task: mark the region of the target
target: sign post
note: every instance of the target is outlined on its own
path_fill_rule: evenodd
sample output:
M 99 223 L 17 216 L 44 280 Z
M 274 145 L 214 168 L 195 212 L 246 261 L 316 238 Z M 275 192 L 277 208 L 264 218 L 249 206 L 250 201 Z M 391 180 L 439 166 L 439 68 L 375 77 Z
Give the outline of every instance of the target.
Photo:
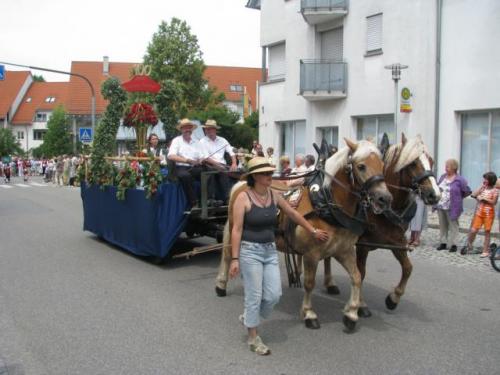
M 82 143 L 86 143 L 87 144 L 92 142 L 93 138 L 93 129 L 91 128 L 86 127 L 84 128 L 79 128 L 79 139 Z
M 0 65 L 0 80 L 4 80 L 5 78 L 5 67 L 4 65 Z

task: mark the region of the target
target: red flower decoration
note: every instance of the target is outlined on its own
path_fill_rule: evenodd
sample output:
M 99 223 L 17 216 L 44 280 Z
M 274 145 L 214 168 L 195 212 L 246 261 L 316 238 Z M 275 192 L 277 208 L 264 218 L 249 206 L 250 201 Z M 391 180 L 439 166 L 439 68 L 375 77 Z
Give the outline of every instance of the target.
M 155 112 L 153 108 L 150 104 L 144 103 L 133 103 L 127 112 L 124 119 L 124 125 L 130 127 L 154 126 L 158 123 L 158 119 Z

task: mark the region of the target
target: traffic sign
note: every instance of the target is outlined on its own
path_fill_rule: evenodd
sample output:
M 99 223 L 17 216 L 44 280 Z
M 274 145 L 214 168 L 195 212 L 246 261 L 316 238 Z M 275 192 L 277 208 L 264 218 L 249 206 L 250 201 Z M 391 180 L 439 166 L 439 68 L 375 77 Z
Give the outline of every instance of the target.
M 82 143 L 91 143 L 93 139 L 92 128 L 80 128 L 79 131 L 79 138 Z
M 0 65 L 0 80 L 4 80 L 5 78 L 5 67 L 4 65 Z

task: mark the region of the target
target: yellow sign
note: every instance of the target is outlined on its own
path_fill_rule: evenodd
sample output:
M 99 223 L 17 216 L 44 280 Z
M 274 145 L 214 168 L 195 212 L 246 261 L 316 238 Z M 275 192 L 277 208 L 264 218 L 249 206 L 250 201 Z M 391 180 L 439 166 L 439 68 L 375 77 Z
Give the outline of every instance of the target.
M 407 87 L 403 87 L 401 91 L 401 95 L 400 112 L 408 113 L 412 112 L 411 102 L 410 100 L 412 95 L 410 91 Z

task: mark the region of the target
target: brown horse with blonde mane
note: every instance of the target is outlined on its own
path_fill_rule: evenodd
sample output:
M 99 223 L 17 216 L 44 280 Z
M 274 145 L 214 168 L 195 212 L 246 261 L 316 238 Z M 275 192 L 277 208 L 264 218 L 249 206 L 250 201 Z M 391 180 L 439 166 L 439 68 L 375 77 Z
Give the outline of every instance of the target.
M 360 237 L 357 246 L 357 264 L 363 280 L 366 275 L 366 263 L 369 252 L 378 248 L 389 248 L 402 267 L 401 279 L 398 284 L 385 300 L 386 307 L 391 310 L 395 309 L 404 293 L 413 268 L 412 264 L 408 256 L 408 250 L 414 250 L 408 246 L 405 233 L 416 210 L 414 196 L 419 195 L 426 205 L 436 205 L 440 198 L 440 192 L 434 175 L 431 170 L 433 163 L 427 149 L 420 136 L 409 140 L 408 141 L 403 133 L 401 143 L 389 146 L 387 137 L 383 140 L 381 147 L 384 157 L 385 168 L 384 173 L 386 183 L 394 199 L 391 209 L 381 214 L 369 214 L 367 231 Z M 325 258 L 325 286 L 329 294 L 339 294 L 331 274 L 330 260 Z M 370 317 L 371 313 L 361 295 L 361 305 L 358 314 L 363 317 Z
M 361 275 L 356 264 L 355 244 L 358 240 L 360 223 L 369 209 L 379 213 L 391 207 L 392 197 L 384 181 L 382 155 L 376 146 L 365 140 L 356 144 L 346 139 L 347 146 L 329 158 L 325 163 L 324 180 L 321 187 L 314 183 L 300 195 L 297 210 L 315 227 L 327 231 L 331 237 L 328 241 L 319 243 L 301 227 L 293 225 L 285 215 L 280 215 L 279 221 L 283 234 L 276 237 L 277 250 L 284 251 L 290 250 L 303 256 L 305 273 L 304 280 L 305 293 L 301 309 L 301 315 L 308 328 L 319 328 L 319 321 L 312 307 L 311 298 L 315 283 L 315 278 L 318 262 L 328 257 L 333 257 L 345 268 L 351 279 L 351 295 L 344 309 L 344 324 L 348 330 L 354 329 L 358 316 L 357 312 L 360 302 Z M 235 197 L 247 188 L 244 183 L 235 186 L 231 193 L 229 219 L 224 232 L 224 249 L 216 282 L 216 291 L 219 296 L 226 296 L 229 264 L 231 256 L 230 245 L 231 210 Z M 326 205 L 327 211 L 336 210 L 328 219 L 321 215 L 311 202 L 311 196 L 321 189 L 329 199 Z M 358 229 L 349 228 L 350 224 Z M 348 223 L 342 227 L 341 223 Z

